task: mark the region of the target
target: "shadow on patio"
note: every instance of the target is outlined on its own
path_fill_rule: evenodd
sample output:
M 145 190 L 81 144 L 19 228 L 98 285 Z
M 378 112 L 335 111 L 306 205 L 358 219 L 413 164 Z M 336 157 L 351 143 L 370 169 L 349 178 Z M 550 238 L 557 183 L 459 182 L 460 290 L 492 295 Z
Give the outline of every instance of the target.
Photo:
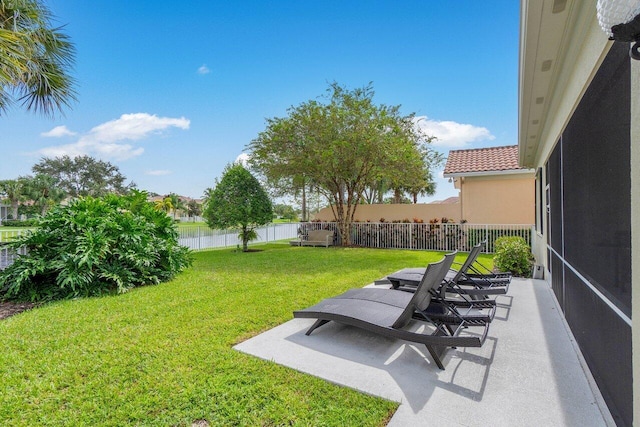
M 485 343 L 481 348 L 451 349 L 444 360 L 446 371 L 439 370 L 431 360 L 424 347 L 383 337 L 355 328 L 331 322 L 310 336 L 303 335 L 314 320 L 308 319 L 295 319 L 237 345 L 236 349 L 325 379 L 332 382 L 401 403 L 389 425 L 439 425 L 445 422 L 449 425 L 518 425 L 591 426 L 614 425 L 599 393 L 591 388 L 592 381 L 585 372 L 575 345 L 546 282 L 537 280 L 514 279 L 507 295 L 497 297 L 499 307 Z

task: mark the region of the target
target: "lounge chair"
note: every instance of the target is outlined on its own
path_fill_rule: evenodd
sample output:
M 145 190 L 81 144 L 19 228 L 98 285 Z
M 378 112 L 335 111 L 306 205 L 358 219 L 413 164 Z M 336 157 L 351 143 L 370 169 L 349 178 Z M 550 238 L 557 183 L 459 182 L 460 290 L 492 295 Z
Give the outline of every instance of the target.
M 439 289 L 431 288 L 432 299 L 426 311 L 430 320 L 437 322 L 452 322 L 465 321 L 476 326 L 481 326 L 488 322 L 492 321 L 495 315 L 496 306 L 493 300 L 486 304 L 483 300 L 469 300 L 463 295 L 456 298 L 447 298 L 442 296 Z M 363 299 L 392 305 L 401 308 L 406 307 L 412 298 L 412 294 L 401 290 L 372 288 L 357 288 L 348 291 L 334 298 L 342 298 Z M 453 252 L 445 255 L 441 267 L 440 278 L 449 271 L 457 252 Z M 424 320 L 422 313 L 418 312 L 413 314 L 415 320 Z
M 442 278 L 446 272 L 442 267 L 444 260 L 428 266 L 419 285 L 407 304 L 402 307 L 369 299 L 341 296 L 326 299 L 315 305 L 302 310 L 294 311 L 294 318 L 312 318 L 318 320 L 307 330 L 306 335 L 310 335 L 314 330 L 327 323 L 333 321 L 361 328 L 384 336 L 417 343 L 424 344 L 438 367 L 444 370 L 443 357 L 449 347 L 481 347 L 485 340 L 488 332 L 489 322 L 483 325 L 484 331 L 478 335 L 460 336 L 461 332 L 469 326 L 474 326 L 463 320 L 458 319 L 452 322 L 432 320 L 429 316 L 428 311 L 432 298 L 431 289 L 442 282 Z M 407 328 L 415 314 L 419 313 L 425 321 L 430 323 L 431 333 L 416 332 Z
M 468 273 L 475 262 L 482 249 L 484 242 L 481 242 L 473 247 L 465 261 L 458 270 L 452 270 L 447 273 L 444 284 L 448 287 L 442 288 L 443 298 L 445 292 L 454 292 L 458 294 L 465 294 L 477 299 L 486 299 L 487 296 L 492 295 L 506 294 L 511 280 L 511 276 L 506 274 L 496 274 L 495 277 L 484 276 L 474 273 Z M 393 288 L 413 291 L 420 281 L 425 269 L 423 268 L 406 268 L 387 276 L 387 280 L 391 283 Z

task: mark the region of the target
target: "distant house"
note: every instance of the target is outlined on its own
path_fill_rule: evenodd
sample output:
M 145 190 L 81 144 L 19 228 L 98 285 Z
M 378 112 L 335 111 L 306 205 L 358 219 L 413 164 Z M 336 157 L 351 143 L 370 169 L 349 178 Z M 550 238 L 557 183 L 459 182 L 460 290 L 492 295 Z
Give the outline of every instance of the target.
M 446 163 L 443 176 L 453 181 L 455 188 L 460 190 L 459 202 L 460 218 L 474 224 L 533 224 L 535 219 L 535 169 L 521 168 L 518 163 L 518 145 L 475 149 L 457 150 L 450 151 Z
M 536 202 L 536 231 L 533 244 L 537 262 L 543 266 L 546 278 L 587 365 L 618 426 L 640 426 L 640 123 L 640 62 L 629 58 L 629 43 L 610 41 L 598 22 L 596 1 L 530 1 L 522 0 L 520 25 L 519 128 L 520 165 L 537 168 Z M 559 363 L 557 375 L 563 375 Z
M 8 204 L 0 203 L 0 223 L 1 225 L 2 221 L 7 219 L 11 208 L 10 207 Z

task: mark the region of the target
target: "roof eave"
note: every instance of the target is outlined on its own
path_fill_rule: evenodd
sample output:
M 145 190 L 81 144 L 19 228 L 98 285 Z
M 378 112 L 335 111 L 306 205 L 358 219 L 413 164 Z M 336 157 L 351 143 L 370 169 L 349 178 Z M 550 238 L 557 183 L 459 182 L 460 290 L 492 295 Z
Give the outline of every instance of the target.
M 511 170 L 486 171 L 464 172 L 447 173 L 443 173 L 443 178 L 469 177 L 482 176 L 510 175 L 535 175 L 535 169 L 509 169 Z

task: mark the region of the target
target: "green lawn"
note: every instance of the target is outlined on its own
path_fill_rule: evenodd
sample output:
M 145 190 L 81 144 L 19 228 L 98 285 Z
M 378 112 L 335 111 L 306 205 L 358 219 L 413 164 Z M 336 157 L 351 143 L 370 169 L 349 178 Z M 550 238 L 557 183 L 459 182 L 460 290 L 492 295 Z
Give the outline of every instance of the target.
M 385 425 L 398 404 L 362 394 L 233 350 L 233 345 L 292 318 L 292 312 L 352 287 L 361 286 L 402 267 L 419 266 L 440 258 L 442 254 L 415 251 L 336 248 L 302 248 L 279 244 L 256 246 L 262 252 L 240 253 L 228 249 L 194 253 L 195 265 L 169 283 L 140 288 L 123 295 L 55 303 L 0 321 L 0 425 L 135 425 L 190 426 L 194 420 L 206 419 L 212 426 L 247 425 L 374 426 Z

